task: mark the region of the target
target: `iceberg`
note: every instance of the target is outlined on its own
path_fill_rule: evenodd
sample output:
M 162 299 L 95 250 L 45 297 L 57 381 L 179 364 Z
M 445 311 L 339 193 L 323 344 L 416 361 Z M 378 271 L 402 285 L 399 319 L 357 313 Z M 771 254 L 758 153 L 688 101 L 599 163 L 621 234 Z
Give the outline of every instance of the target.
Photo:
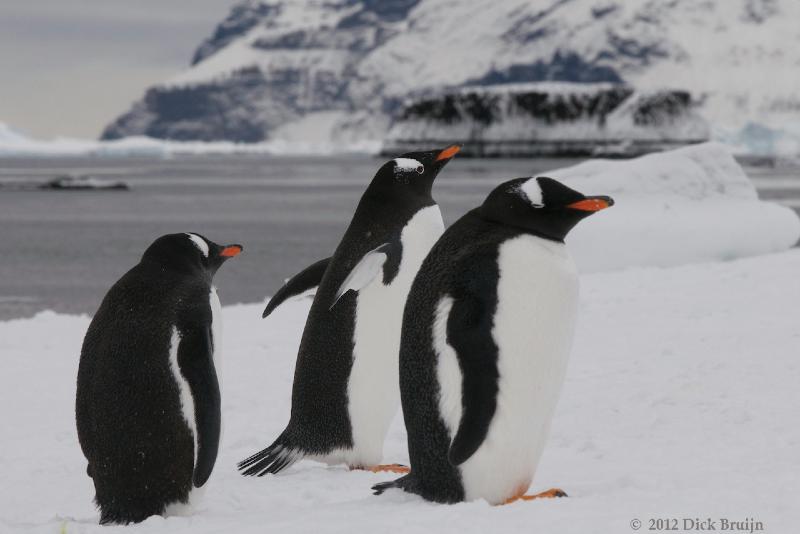
M 800 238 L 800 220 L 794 210 L 777 204 L 760 200 L 753 184 L 725 145 L 711 142 L 644 156 L 628 161 L 593 159 L 574 166 L 544 173 L 588 194 L 607 194 L 615 198 L 615 206 L 596 215 L 590 225 L 579 225 L 569 236 L 569 245 L 581 272 L 607 271 L 638 266 L 670 267 L 683 264 L 725 260 L 778 252 L 794 246 Z

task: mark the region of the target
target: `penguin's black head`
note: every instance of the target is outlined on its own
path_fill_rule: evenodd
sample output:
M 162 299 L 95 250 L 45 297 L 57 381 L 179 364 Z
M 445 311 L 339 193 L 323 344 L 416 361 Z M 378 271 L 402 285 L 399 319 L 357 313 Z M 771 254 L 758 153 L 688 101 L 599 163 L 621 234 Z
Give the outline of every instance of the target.
M 178 272 L 189 274 L 198 273 L 213 276 L 217 270 L 227 259 L 237 256 L 243 249 L 242 245 L 236 244 L 221 246 L 197 233 L 176 233 L 162 236 L 152 243 L 145 252 L 142 259 L 143 262 L 154 263 L 164 268 Z
M 442 149 L 420 152 L 410 152 L 387 162 L 378 170 L 367 191 L 369 195 L 390 198 L 403 197 L 409 195 L 430 198 L 433 183 L 438 174 L 442 169 L 460 150 L 460 145 L 452 145 Z
M 538 236 L 557 241 L 563 241 L 568 232 L 580 221 L 591 214 L 614 205 L 613 199 L 607 196 L 586 196 L 553 179 L 545 177 L 536 178 L 519 178 L 503 183 L 491 192 L 479 210 L 480 217 L 499 223 L 523 229 Z

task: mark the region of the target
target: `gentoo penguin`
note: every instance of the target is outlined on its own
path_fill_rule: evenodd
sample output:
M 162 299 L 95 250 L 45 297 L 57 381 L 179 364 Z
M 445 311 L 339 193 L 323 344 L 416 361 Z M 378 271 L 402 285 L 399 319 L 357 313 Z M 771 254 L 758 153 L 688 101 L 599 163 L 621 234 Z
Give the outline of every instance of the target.
M 222 263 L 243 251 L 240 245 L 219 246 L 197 233 L 163 235 L 150 245 L 138 263 L 111 287 L 90 325 L 82 347 L 77 383 L 76 419 L 80 445 L 88 462 L 87 473 L 94 481 L 101 524 L 140 522 L 150 516 L 165 513 L 167 506 L 187 504 L 191 490 L 205 486 L 215 464 L 220 436 L 220 391 L 215 366 L 221 342 L 220 303 L 211 279 Z
M 238 464 L 244 475 L 261 475 L 278 472 L 304 457 L 331 464 L 343 463 L 354 469 L 391 470 L 408 471 L 397 466 L 381 466 L 383 443 L 389 425 L 399 405 L 398 354 L 403 308 L 408 291 L 421 262 L 444 230 L 440 209 L 431 196 L 432 184 L 437 175 L 460 148 L 454 145 L 441 150 L 410 153 L 389 161 L 380 168 L 361 198 L 353 218 L 333 256 L 307 269 L 287 284 L 280 294 L 285 298 L 315 285 L 315 278 L 322 276 L 306 322 L 296 362 L 290 420 L 284 431 L 270 446 Z
M 481 206 L 467 213 L 444 233 L 424 261 L 411 288 L 404 311 L 400 356 L 400 382 L 403 409 L 412 471 L 404 477 L 374 486 L 377 495 L 394 486 L 436 502 L 451 503 L 482 498 L 494 505 L 534 497 L 524 495 L 531 482 L 541 454 L 563 380 L 573 335 L 578 289 L 576 270 L 563 242 L 567 234 L 582 218 L 614 204 L 610 197 L 600 196 L 587 197 L 552 179 L 543 177 L 514 179 L 495 188 Z M 561 490 L 551 490 L 538 496 L 563 496 Z

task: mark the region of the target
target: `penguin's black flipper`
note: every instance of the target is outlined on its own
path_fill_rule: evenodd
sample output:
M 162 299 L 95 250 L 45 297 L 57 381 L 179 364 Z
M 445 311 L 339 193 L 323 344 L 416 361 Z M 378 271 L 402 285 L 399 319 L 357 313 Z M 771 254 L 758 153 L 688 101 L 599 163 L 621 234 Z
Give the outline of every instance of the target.
M 464 462 L 478 449 L 485 438 L 496 409 L 496 399 L 498 390 L 497 347 L 491 335 L 496 307 L 496 289 L 497 259 L 488 255 L 458 268 L 452 293 L 453 301 L 447 323 L 447 340 L 456 353 L 463 376 L 463 411 L 459 426 L 448 453 L 449 462 L 457 466 Z
M 218 380 L 213 361 L 213 343 L 210 325 L 191 325 L 181 331 L 177 360 L 180 371 L 188 383 L 194 404 L 194 409 L 198 447 L 193 475 L 193 486 L 198 487 L 203 486 L 212 472 L 217 456 L 221 429 L 220 392 Z
M 261 317 L 266 318 L 281 304 L 288 299 L 298 295 L 314 287 L 318 286 L 331 261 L 330 257 L 318 261 L 306 268 L 286 282 L 275 294 L 270 300 Z

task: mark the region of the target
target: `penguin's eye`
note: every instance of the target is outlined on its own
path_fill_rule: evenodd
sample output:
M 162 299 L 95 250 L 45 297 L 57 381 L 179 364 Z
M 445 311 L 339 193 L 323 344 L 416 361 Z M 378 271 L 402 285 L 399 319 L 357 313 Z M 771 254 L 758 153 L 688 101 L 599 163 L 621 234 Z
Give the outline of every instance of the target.
M 420 164 L 415 169 L 418 174 L 423 174 L 425 170 L 424 166 Z

